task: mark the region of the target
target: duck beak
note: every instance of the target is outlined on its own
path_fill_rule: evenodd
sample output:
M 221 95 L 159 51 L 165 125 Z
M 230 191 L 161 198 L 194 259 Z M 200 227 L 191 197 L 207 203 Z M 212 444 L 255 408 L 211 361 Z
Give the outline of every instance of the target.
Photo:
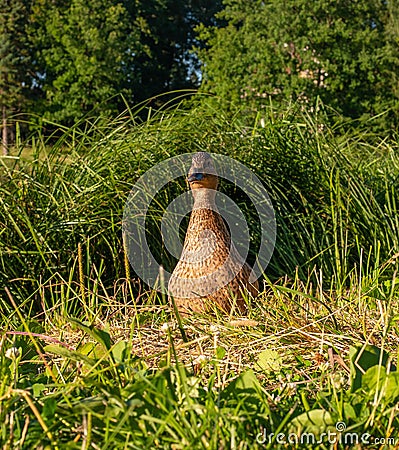
M 197 173 L 191 173 L 193 174 L 189 175 L 187 179 L 189 183 L 196 181 L 201 181 L 203 178 L 203 174 L 201 173 L 195 172 Z

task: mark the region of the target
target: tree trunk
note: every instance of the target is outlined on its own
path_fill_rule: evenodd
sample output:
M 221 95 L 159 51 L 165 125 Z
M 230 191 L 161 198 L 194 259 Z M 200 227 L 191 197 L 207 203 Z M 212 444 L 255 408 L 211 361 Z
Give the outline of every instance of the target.
M 7 106 L 3 105 L 2 110 L 2 152 L 4 156 L 8 156 L 8 133 L 7 120 L 6 107 Z

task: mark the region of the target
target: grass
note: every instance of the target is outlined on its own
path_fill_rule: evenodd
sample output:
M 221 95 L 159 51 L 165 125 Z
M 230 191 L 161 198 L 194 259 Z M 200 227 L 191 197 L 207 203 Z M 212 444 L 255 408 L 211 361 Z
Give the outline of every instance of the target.
M 328 125 L 324 115 L 312 116 L 291 109 L 281 112 L 270 110 L 252 122 L 238 114 L 231 118 L 207 105 L 184 104 L 175 109 L 149 112 L 143 121 L 132 110 L 111 122 L 88 120 L 69 130 L 57 130 L 49 140 L 36 131 L 26 142 L 18 142 L 13 163 L 2 161 L 0 209 L 0 283 L 2 290 L 0 325 L 0 442 L 4 448 L 133 448 L 255 449 L 260 448 L 332 448 L 328 441 L 283 444 L 278 434 L 293 439 L 311 431 L 318 440 L 321 433 L 343 431 L 335 448 L 364 448 L 365 444 L 348 440 L 369 433 L 369 448 L 397 448 L 399 420 L 398 331 L 398 217 L 397 212 L 399 163 L 397 141 L 344 130 L 339 121 Z M 255 302 L 250 302 L 246 321 L 237 322 L 236 317 L 194 316 L 185 320 L 181 329 L 164 297 L 140 284 L 130 272 L 121 237 L 121 222 L 124 203 L 136 179 L 156 163 L 176 154 L 201 150 L 227 154 L 252 168 L 262 179 L 272 199 L 278 221 L 276 250 L 263 280 L 263 290 Z M 176 262 L 161 246 L 158 221 L 168 200 L 187 189 L 182 179 L 162 191 L 149 221 L 148 234 L 157 257 L 168 268 Z M 241 206 L 251 227 L 251 260 L 256 252 L 260 239 L 254 212 L 241 191 L 226 183 L 222 189 Z

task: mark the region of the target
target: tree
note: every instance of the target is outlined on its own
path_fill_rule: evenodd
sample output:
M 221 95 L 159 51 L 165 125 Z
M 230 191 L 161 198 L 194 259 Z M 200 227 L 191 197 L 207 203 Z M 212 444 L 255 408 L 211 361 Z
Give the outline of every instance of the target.
M 8 153 L 8 148 L 10 128 L 8 123 L 9 115 L 24 106 L 28 97 L 27 92 L 30 86 L 29 79 L 29 59 L 30 61 L 29 49 L 26 37 L 25 28 L 29 14 L 25 2 L 21 0 L 0 0 L 0 103 L 2 118 L 2 150 L 5 155 Z
M 62 0 L 55 2 L 51 0 L 34 0 L 30 38 L 36 49 L 36 84 L 41 87 L 43 94 L 41 105 L 43 115 L 49 119 L 66 124 L 72 123 L 97 106 L 102 114 L 114 114 L 125 107 L 120 94 L 132 105 L 157 94 L 176 89 L 195 87 L 195 81 L 191 75 L 196 71 L 196 59 L 189 53 L 195 39 L 194 28 L 199 22 L 210 23 L 219 1 L 197 0 L 186 2 L 182 0 Z
M 136 69 L 140 74 L 140 83 L 139 94 L 135 96 L 137 100 L 143 100 L 157 94 L 177 89 L 192 88 L 198 87 L 199 81 L 198 76 L 200 70 L 198 58 L 192 50 L 194 45 L 199 45 L 194 29 L 201 23 L 208 25 L 214 23 L 214 15 L 221 10 L 222 5 L 220 0 L 154 0 L 150 1 L 142 0 L 136 8 L 129 7 L 132 21 L 137 20 L 141 25 L 141 40 L 148 52 L 138 55 Z
M 399 97 L 398 81 L 399 65 L 399 45 L 391 24 L 399 20 L 393 7 L 393 1 L 368 0 L 316 0 L 312 2 L 305 0 L 272 1 L 250 0 L 224 0 L 225 7 L 218 17 L 226 23 L 222 26 L 198 27 L 199 37 L 207 47 L 198 52 L 203 65 L 203 90 L 213 92 L 228 101 L 243 102 L 256 111 L 272 100 L 278 103 L 292 100 L 305 103 L 313 103 L 316 97 L 320 97 L 323 102 L 349 117 L 356 118 L 377 114 L 388 108 L 397 109 Z
M 38 63 L 37 74 L 44 96 L 42 107 L 44 116 L 49 119 L 68 124 L 80 118 L 88 111 L 101 104 L 100 110 L 105 114 L 115 113 L 118 109 L 117 101 L 105 102 L 118 94 L 128 94 L 130 84 L 134 82 L 135 75 L 131 70 L 135 55 L 143 50 L 138 33 L 130 26 L 128 14 L 122 3 L 114 0 L 75 0 L 55 2 L 48 0 L 36 0 L 32 18 L 36 28 L 31 38 L 36 45 Z

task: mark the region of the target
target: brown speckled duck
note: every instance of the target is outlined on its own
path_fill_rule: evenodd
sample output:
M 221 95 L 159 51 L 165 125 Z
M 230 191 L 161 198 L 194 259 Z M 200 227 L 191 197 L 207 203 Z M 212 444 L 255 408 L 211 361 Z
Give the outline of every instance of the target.
M 243 297 L 243 292 L 248 292 L 254 296 L 258 293 L 258 284 L 249 282 L 251 270 L 241 257 L 231 241 L 229 233 L 215 203 L 215 197 L 218 184 L 218 177 L 211 156 L 205 152 L 197 152 L 192 159 L 192 164 L 188 174 L 188 180 L 194 199 L 194 203 L 180 259 L 173 272 L 168 285 L 169 296 L 173 298 L 180 314 L 187 315 L 190 311 L 203 313 L 217 309 L 229 314 L 234 306 L 236 312 L 244 313 L 246 309 L 246 304 Z

